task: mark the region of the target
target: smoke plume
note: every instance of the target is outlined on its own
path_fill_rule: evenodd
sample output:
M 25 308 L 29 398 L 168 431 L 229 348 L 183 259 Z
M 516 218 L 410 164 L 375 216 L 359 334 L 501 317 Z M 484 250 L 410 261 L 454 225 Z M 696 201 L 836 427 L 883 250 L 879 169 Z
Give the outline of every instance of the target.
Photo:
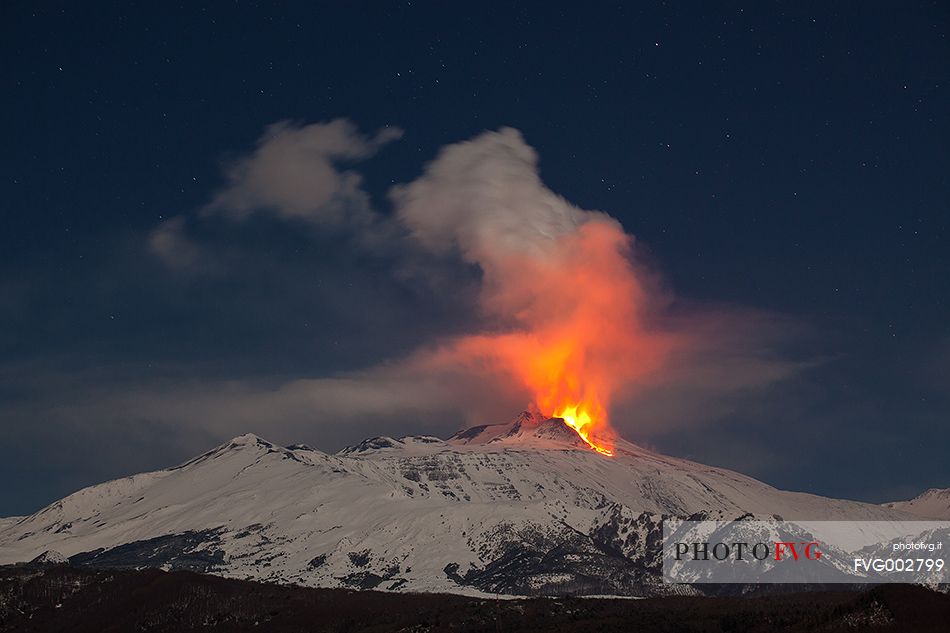
M 205 389 L 186 398 L 194 410 L 218 411 L 221 424 L 230 425 L 241 413 L 262 411 L 288 429 L 312 425 L 311 410 L 333 421 L 332 429 L 371 424 L 415 425 L 440 434 L 448 424 L 496 422 L 514 407 L 531 404 L 548 416 L 561 417 L 594 447 L 609 454 L 614 437 L 609 416 L 618 414 L 619 427 L 649 435 L 712 422 L 730 414 L 742 400 L 811 366 L 782 356 L 781 347 L 796 325 L 771 314 L 672 299 L 645 261 L 642 246 L 609 214 L 578 208 L 546 187 L 540 178 L 537 155 L 516 129 L 506 128 L 444 147 L 416 180 L 391 188 L 392 214 L 377 211 L 354 166 L 400 136 L 401 130 L 387 127 L 368 137 L 346 120 L 303 126 L 282 123 L 269 126 L 253 151 L 230 164 L 225 184 L 188 224 L 222 219 L 240 223 L 252 214 L 354 237 L 344 242 L 395 273 L 389 281 L 400 290 L 427 272 L 425 292 L 434 293 L 438 301 L 467 301 L 470 276 L 459 278 L 459 262 L 478 272 L 477 315 L 465 314 L 465 335 L 431 339 L 413 352 L 354 371 L 294 380 L 274 390 L 270 382 L 241 384 L 241 402 L 235 407 L 236 389 Z M 178 271 L 215 265 L 214 252 L 190 237 L 183 219 L 173 218 L 152 231 L 150 249 Z M 325 298 L 328 309 L 365 311 L 371 296 L 348 299 L 329 292 Z M 430 304 L 421 299 L 413 307 L 425 312 Z
M 608 421 L 611 402 L 619 390 L 629 390 L 647 374 L 658 367 L 675 338 L 650 326 L 650 318 L 659 298 L 653 278 L 635 262 L 634 241 L 617 221 L 605 214 L 577 208 L 544 186 L 539 176 L 537 155 L 516 130 L 508 128 L 444 148 L 419 179 L 392 191 L 398 217 L 421 247 L 439 255 L 455 252 L 483 272 L 479 302 L 488 326 L 487 332 L 459 337 L 419 355 L 415 362 L 433 369 L 458 368 L 517 381 L 544 415 L 562 417 L 595 447 L 609 453 L 612 433 Z

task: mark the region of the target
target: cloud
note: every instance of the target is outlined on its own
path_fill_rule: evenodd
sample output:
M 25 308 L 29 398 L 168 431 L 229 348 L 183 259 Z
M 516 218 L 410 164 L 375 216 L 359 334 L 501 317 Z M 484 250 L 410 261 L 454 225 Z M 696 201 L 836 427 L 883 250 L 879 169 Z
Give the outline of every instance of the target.
M 186 218 L 182 216 L 177 216 L 164 221 L 152 230 L 148 237 L 148 244 L 149 250 L 171 268 L 180 269 L 192 269 L 201 264 L 205 259 L 201 247 L 189 237 L 185 230 Z
M 252 153 L 233 162 L 226 170 L 226 184 L 203 210 L 205 215 L 219 214 L 234 220 L 242 220 L 256 213 L 269 213 L 285 220 L 306 222 L 319 227 L 365 227 L 378 221 L 362 184 L 362 176 L 356 171 L 340 168 L 344 165 L 373 156 L 384 145 L 401 137 L 402 130 L 392 127 L 382 128 L 372 138 L 361 134 L 353 123 L 342 118 L 328 122 L 300 126 L 288 121 L 278 122 L 267 127 Z
M 442 149 L 436 159 L 428 165 L 424 175 L 408 185 L 394 187 L 390 194 L 397 207 L 398 216 L 421 247 L 443 254 L 457 247 L 466 261 L 490 270 L 498 260 L 516 254 L 544 255 L 550 253 L 556 238 L 572 231 L 594 214 L 577 208 L 545 187 L 539 176 L 537 155 L 516 129 L 504 128 L 497 132 L 486 132 L 472 140 L 451 145 Z
M 149 428 L 164 435 L 167 443 L 180 446 L 183 455 L 204 450 L 215 442 L 251 431 L 274 441 L 286 443 L 305 441 L 328 451 L 373 435 L 423 433 L 444 435 L 478 422 L 507 420 L 523 403 L 520 396 L 487 381 L 479 383 L 463 372 L 431 371 L 416 359 L 411 358 L 395 363 L 383 363 L 367 369 L 318 378 L 275 379 L 263 375 L 237 379 L 211 378 L 181 378 L 188 373 L 188 367 L 167 367 L 165 372 L 143 374 L 138 368 L 124 367 L 100 368 L 87 374 L 60 371 L 40 364 L 0 366 L 0 372 L 10 389 L 23 397 L 2 404 L 7 419 L 31 420 L 65 438 L 97 429 L 111 443 Z M 18 432 L 33 432 L 18 425 Z
M 524 385 L 499 375 L 493 364 L 481 364 L 482 357 L 457 348 L 470 342 L 468 336 L 435 343 L 404 356 L 355 371 L 330 373 L 321 377 L 286 377 L 259 375 L 236 378 L 196 376 L 190 366 L 173 366 L 144 373 L 141 368 L 125 365 L 75 373 L 43 365 L 0 365 L 5 384 L 23 398 L 2 408 L 7 419 L 31 420 L 64 438 L 99 435 L 112 445 L 142 434 L 156 435 L 182 459 L 237 434 L 253 432 L 278 443 L 306 442 L 324 450 L 335 450 L 369 436 L 425 433 L 444 437 L 470 425 L 510 421 L 532 396 Z M 704 427 L 716 428 L 738 411 L 767 420 L 776 420 L 776 402 L 785 407 L 797 399 L 787 393 L 770 399 L 776 387 L 793 384 L 811 364 L 785 359 L 773 349 L 789 341 L 781 335 L 789 320 L 768 313 L 728 314 L 721 311 L 681 318 L 677 324 L 705 337 L 705 347 L 684 347 L 666 365 L 626 395 L 620 394 L 613 408 L 613 424 L 628 438 L 650 442 Z
M 677 300 L 665 317 L 667 327 L 676 332 L 682 344 L 669 355 L 663 367 L 645 379 L 638 390 L 626 393 L 619 399 L 617 425 L 628 434 L 642 439 L 714 427 L 732 418 L 740 412 L 770 415 L 767 408 L 775 402 L 766 402 L 776 387 L 792 383 L 804 373 L 825 363 L 827 359 L 812 355 L 793 354 L 790 348 L 803 347 L 815 335 L 805 323 L 778 313 L 735 306 L 713 305 Z M 787 401 L 792 399 L 783 397 L 775 400 Z

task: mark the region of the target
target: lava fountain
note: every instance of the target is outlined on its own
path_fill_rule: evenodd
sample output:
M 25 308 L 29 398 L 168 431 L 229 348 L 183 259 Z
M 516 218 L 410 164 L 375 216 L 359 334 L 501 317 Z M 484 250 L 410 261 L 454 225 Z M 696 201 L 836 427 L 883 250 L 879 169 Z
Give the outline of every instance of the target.
M 582 406 L 575 405 L 565 407 L 560 410 L 555 412 L 554 417 L 561 418 L 567 426 L 571 427 L 591 448 L 604 455 L 609 456 L 613 456 L 613 451 L 611 447 L 600 439 L 592 436 L 590 432 L 595 425 L 593 419 L 590 415 Z

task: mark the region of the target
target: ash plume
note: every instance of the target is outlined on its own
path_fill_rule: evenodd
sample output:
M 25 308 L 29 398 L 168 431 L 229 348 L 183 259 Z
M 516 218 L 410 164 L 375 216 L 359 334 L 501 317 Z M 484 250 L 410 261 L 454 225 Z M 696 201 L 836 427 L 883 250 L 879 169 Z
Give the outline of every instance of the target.
M 623 429 L 652 437 L 674 428 L 711 424 L 731 412 L 740 402 L 808 367 L 810 363 L 786 359 L 775 351 L 799 326 L 773 313 L 673 299 L 646 258 L 643 247 L 609 214 L 577 207 L 542 183 L 537 154 L 516 129 L 505 128 L 443 147 L 416 180 L 390 188 L 391 214 L 376 211 L 356 166 L 402 134 L 398 128 L 384 128 L 374 135 L 362 135 L 352 123 L 339 120 L 303 126 L 283 123 L 268 127 L 252 152 L 230 163 L 223 188 L 198 212 L 168 219 L 150 233 L 149 249 L 178 274 L 224 273 L 233 257 L 219 258 L 213 244 L 195 239 L 188 227 L 223 221 L 243 224 L 253 215 L 338 236 L 350 234 L 345 246 L 388 266 L 394 288 L 421 282 L 444 301 L 468 302 L 471 277 L 459 278 L 459 263 L 477 270 L 476 314 L 460 335 L 424 338 L 418 347 L 359 369 L 282 381 L 245 379 L 201 384 L 198 389 L 151 387 L 108 399 L 114 409 L 148 410 L 151 417 L 218 435 L 242 430 L 264 417 L 294 440 L 312 426 L 314 412 L 329 423 L 319 425 L 330 441 L 350 441 L 347 429 L 411 423 L 435 433 L 507 418 L 516 407 L 534 406 L 547 416 L 561 417 L 593 445 L 610 452 L 613 412 Z M 328 307 L 364 311 L 333 293 L 326 297 Z M 168 401 L 182 405 L 171 414 Z
M 491 330 L 459 337 L 421 354 L 416 361 L 427 368 L 459 367 L 516 380 L 531 396 L 535 405 L 546 415 L 559 415 L 609 445 L 608 413 L 613 396 L 658 367 L 675 341 L 675 336 L 651 326 L 650 317 L 663 298 L 653 277 L 636 261 L 634 240 L 617 221 L 604 213 L 579 209 L 544 186 L 539 175 L 537 155 L 517 130 L 507 128 L 444 148 L 419 179 L 391 191 L 398 217 L 419 247 L 441 254 L 457 252 L 465 261 L 478 266 L 483 274 L 479 302 Z

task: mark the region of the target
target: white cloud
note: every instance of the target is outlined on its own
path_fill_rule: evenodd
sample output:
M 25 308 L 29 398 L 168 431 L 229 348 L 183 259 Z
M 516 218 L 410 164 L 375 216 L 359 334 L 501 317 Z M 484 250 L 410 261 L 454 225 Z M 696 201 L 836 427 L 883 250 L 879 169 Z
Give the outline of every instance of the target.
M 493 260 L 516 253 L 542 254 L 556 238 L 572 231 L 581 223 L 599 214 L 579 209 L 545 187 L 539 176 L 537 153 L 524 140 L 519 130 L 504 128 L 496 132 L 486 132 L 471 140 L 444 147 L 434 161 L 427 166 L 424 175 L 409 184 L 393 188 L 391 195 L 397 206 L 398 217 L 420 245 L 434 252 L 446 252 L 457 247 L 467 261 L 490 267 Z
M 278 122 L 267 127 L 252 153 L 239 159 L 229 166 L 226 173 L 227 183 L 204 209 L 205 214 L 221 214 L 238 221 L 256 213 L 270 213 L 286 220 L 299 220 L 319 226 L 339 226 L 362 227 L 377 221 L 368 196 L 362 187 L 362 177 L 358 172 L 339 168 L 343 164 L 368 158 L 374 154 L 384 145 L 402 136 L 402 130 L 391 127 L 383 128 L 373 138 L 361 134 L 353 123 L 344 119 L 337 119 L 330 122 L 299 126 L 287 121 Z

